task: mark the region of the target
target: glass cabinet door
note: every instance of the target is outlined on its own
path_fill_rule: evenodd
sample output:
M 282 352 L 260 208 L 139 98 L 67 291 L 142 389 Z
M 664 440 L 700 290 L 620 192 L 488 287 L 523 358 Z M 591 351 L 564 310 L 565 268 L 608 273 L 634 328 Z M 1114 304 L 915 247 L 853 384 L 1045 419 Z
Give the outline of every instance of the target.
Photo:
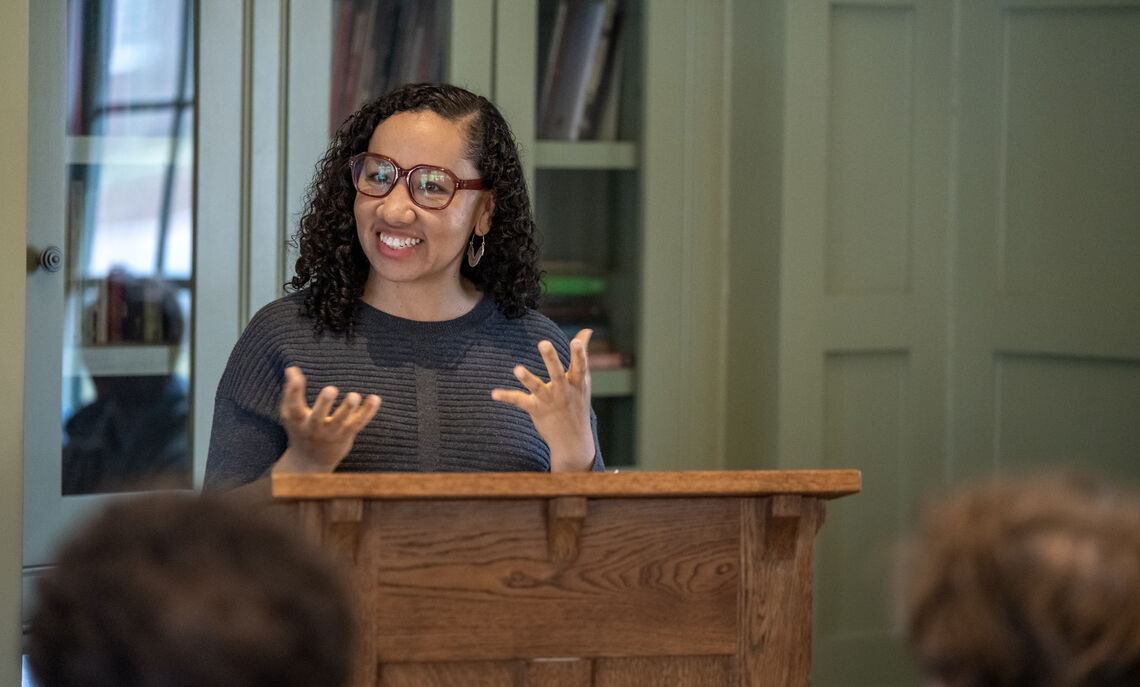
M 196 112 L 195 0 L 52 0 L 33 3 L 33 57 L 30 189 L 25 490 L 25 564 L 45 564 L 58 534 L 104 495 L 162 488 L 192 488 L 194 483 L 190 445 L 191 327 L 194 298 L 193 214 Z
M 69 0 L 65 114 L 65 235 L 62 265 L 64 308 L 61 414 L 63 424 L 61 488 L 64 495 L 133 491 L 160 485 L 185 488 L 193 486 L 188 448 L 189 333 L 192 269 L 192 192 L 194 105 L 193 0 L 158 3 L 136 0 L 93 2 Z

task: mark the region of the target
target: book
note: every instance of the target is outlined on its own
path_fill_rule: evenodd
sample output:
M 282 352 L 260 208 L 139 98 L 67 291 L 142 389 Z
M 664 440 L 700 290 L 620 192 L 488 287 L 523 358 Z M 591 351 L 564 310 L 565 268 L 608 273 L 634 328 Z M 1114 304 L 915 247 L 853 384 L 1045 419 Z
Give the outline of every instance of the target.
M 107 343 L 114 344 L 124 341 L 124 326 L 127 317 L 126 306 L 126 297 L 124 280 L 125 274 L 113 268 L 105 279 L 106 285 L 105 295 L 106 299 L 106 317 L 105 322 Z
M 606 281 L 605 277 L 598 275 L 571 274 L 569 275 L 545 275 L 543 280 L 546 297 L 563 296 L 599 296 L 605 293 L 606 287 Z
M 335 10 L 330 96 L 330 132 L 334 132 L 360 106 L 397 86 L 409 83 L 442 81 L 447 60 L 446 31 L 446 17 L 441 7 L 441 0 L 338 0 Z
M 139 336 L 142 342 L 146 344 L 154 344 L 173 343 L 166 341 L 166 328 L 163 317 L 163 309 L 165 294 L 161 280 L 149 278 L 142 281 L 142 310 Z
M 342 38 L 348 40 L 349 44 L 348 56 L 343 74 L 336 74 L 332 77 L 344 79 L 342 97 L 339 106 L 339 114 L 335 118 L 342 121 L 355 111 L 358 104 L 357 100 L 359 85 L 368 46 L 372 40 L 372 26 L 378 3 L 371 0 L 356 0 L 353 4 L 353 13 L 351 34 Z
M 598 49 L 611 5 L 610 0 L 561 0 L 557 14 L 540 95 L 537 131 L 538 138 L 550 140 L 577 140 L 586 106 L 587 93 L 594 70 L 594 62 L 598 57 Z
M 619 48 L 614 51 L 611 63 L 607 72 L 607 80 L 595 105 L 595 109 L 591 117 L 591 124 L 593 128 L 583 136 L 595 140 L 618 140 L 620 136 L 620 128 L 619 123 L 623 68 L 624 51 Z
M 547 51 L 541 86 L 539 90 L 539 100 L 537 108 L 538 121 L 537 125 L 541 130 L 541 121 L 549 117 L 548 113 L 551 107 L 550 100 L 553 96 L 554 90 L 554 77 L 563 36 L 568 4 L 564 1 L 558 3 L 549 44 Z
M 402 47 L 408 40 L 404 25 L 409 12 L 414 11 L 415 7 L 410 8 L 407 0 L 370 0 L 379 7 L 370 27 L 370 37 L 367 52 L 368 69 L 358 85 L 357 106 L 388 91 L 394 84 L 393 76 L 399 64 Z
M 591 74 L 586 91 L 584 105 L 577 138 L 585 140 L 600 139 L 600 121 L 604 114 L 604 106 L 615 82 L 614 78 L 615 58 L 619 51 L 619 34 L 621 23 L 621 16 L 619 0 L 607 0 L 601 35 L 591 61 Z M 608 138 L 616 138 L 616 134 Z
M 333 50 L 331 64 L 329 110 L 329 134 L 335 133 L 349 113 L 344 112 L 345 93 L 348 86 L 348 70 L 349 54 L 352 41 L 352 29 L 355 10 L 352 0 L 338 0 L 335 7 L 336 17 L 332 36 Z

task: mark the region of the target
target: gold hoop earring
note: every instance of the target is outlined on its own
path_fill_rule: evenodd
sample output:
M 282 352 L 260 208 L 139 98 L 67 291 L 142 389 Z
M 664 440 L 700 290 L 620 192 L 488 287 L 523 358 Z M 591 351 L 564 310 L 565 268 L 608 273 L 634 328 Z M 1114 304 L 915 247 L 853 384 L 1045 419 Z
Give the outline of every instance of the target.
M 467 251 L 467 259 L 469 266 L 473 268 L 477 266 L 484 254 L 486 243 L 485 235 L 480 237 L 481 241 L 480 245 L 476 251 L 474 245 L 474 239 L 475 235 L 473 234 L 469 242 L 469 245 Z

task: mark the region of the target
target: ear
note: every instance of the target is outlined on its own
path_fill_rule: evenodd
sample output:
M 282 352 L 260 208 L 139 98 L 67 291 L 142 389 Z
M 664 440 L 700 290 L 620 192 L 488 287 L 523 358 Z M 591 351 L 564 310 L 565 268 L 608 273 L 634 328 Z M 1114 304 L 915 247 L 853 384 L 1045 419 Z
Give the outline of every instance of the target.
M 484 194 L 477 207 L 474 225 L 474 233 L 480 236 L 485 236 L 490 231 L 491 225 L 491 220 L 494 210 L 494 198 L 493 194 L 488 192 Z

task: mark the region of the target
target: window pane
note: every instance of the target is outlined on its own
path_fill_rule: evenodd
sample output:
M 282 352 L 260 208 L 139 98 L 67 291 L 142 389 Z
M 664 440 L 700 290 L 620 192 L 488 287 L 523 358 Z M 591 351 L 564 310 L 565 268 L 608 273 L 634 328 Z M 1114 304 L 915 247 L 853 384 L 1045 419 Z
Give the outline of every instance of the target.
M 145 0 L 69 0 L 68 151 L 67 180 L 66 296 L 61 415 L 64 430 L 62 484 L 63 494 L 113 492 L 155 487 L 190 487 L 192 483 L 188 429 L 189 349 L 192 273 L 192 186 L 194 111 L 193 0 L 156 3 Z

